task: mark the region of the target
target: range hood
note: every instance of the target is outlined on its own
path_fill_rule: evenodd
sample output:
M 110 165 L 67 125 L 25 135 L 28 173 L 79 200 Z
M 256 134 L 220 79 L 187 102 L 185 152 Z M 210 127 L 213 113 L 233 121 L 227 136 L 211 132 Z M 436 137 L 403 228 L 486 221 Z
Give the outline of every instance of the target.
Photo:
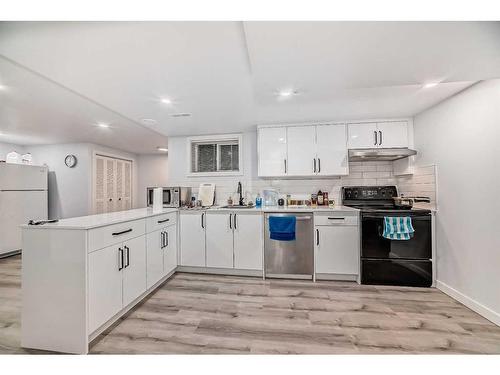
M 417 151 L 407 148 L 372 148 L 370 149 L 349 149 L 348 153 L 349 157 L 349 161 L 392 161 L 405 158 L 411 156 L 416 155 Z

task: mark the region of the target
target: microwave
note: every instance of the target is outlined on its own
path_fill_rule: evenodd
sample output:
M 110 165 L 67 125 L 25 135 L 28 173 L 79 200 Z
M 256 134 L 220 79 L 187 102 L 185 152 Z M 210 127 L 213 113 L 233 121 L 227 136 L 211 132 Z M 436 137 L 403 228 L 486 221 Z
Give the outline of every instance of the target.
M 191 187 L 162 187 L 163 192 L 162 193 L 163 207 L 179 207 L 188 206 L 191 201 Z M 154 191 L 155 187 L 147 187 L 147 206 L 152 208 L 153 204 Z

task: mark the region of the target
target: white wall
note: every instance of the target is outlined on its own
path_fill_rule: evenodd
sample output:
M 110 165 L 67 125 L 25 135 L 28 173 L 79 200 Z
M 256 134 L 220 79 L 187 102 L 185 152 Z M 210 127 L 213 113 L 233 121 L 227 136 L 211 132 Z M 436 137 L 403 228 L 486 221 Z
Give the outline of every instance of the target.
M 41 165 L 46 164 L 49 168 L 49 218 L 56 219 L 87 215 L 90 198 L 89 194 L 90 162 L 89 145 L 84 143 L 76 144 L 43 145 L 33 146 L 26 146 L 27 150 L 32 153 L 34 164 Z M 74 154 L 77 158 L 77 165 L 73 168 L 69 168 L 64 164 L 64 160 L 67 154 Z
M 432 108 L 416 116 L 414 120 L 415 144 L 419 153 L 416 161 L 418 165 L 436 165 L 438 170 L 437 178 L 439 209 L 436 226 L 437 250 L 438 254 L 437 269 L 438 287 L 480 312 L 494 322 L 500 325 L 500 238 L 499 234 L 500 224 L 498 214 L 500 210 L 500 158 L 498 153 L 500 149 L 500 79 L 481 82 Z
M 49 217 L 54 219 L 88 215 L 92 213 L 92 162 L 93 154 L 96 153 L 128 159 L 133 161 L 133 177 L 134 183 L 132 187 L 133 197 L 133 207 L 137 207 L 138 190 L 137 185 L 137 155 L 89 143 L 68 144 L 26 146 L 26 151 L 33 153 L 33 164 L 47 164 L 49 168 Z M 67 154 L 74 154 L 78 160 L 77 165 L 73 168 L 69 168 L 63 163 Z
M 138 173 L 138 190 L 137 207 L 145 207 L 147 203 L 146 198 L 146 191 L 147 187 L 169 186 L 168 181 L 168 158 L 167 154 L 160 154 L 156 155 L 139 155 L 137 159 Z

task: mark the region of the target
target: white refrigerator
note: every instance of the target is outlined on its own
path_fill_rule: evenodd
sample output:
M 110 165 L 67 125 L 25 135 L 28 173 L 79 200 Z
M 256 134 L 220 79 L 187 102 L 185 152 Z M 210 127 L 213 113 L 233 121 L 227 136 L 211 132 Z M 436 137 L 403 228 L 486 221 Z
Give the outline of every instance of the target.
M 27 224 L 29 220 L 46 220 L 48 217 L 48 174 L 47 167 L 16 164 L 0 163 L 0 257 L 8 253 L 22 249 L 22 233 L 20 225 Z

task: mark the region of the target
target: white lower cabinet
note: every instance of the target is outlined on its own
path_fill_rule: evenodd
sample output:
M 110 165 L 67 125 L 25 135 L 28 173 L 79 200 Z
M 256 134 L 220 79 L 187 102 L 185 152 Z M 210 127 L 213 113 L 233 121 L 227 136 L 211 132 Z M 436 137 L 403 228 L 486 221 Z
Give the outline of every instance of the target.
M 360 237 L 358 221 L 358 217 L 333 215 L 328 217 L 319 217 L 316 221 L 325 225 L 315 225 L 315 270 L 316 274 L 330 274 L 352 276 L 357 276 L 359 273 L 360 253 L 359 246 Z
M 150 288 L 162 278 L 164 274 L 164 252 L 162 246 L 162 242 L 164 234 L 164 228 L 147 234 L 147 287 Z
M 216 211 L 206 212 L 206 220 L 204 221 L 206 228 L 206 264 L 199 263 L 202 267 L 213 268 L 239 269 L 244 270 L 263 270 L 263 222 L 261 212 L 254 213 L 235 211 Z M 193 235 L 191 231 L 182 228 L 183 225 L 194 225 L 195 221 L 184 221 L 184 223 L 181 215 L 181 242 L 182 252 L 186 251 L 194 259 L 193 253 L 201 254 L 199 247 L 201 247 L 200 242 L 188 237 Z M 187 245 L 197 245 L 198 249 L 188 249 Z M 181 258 L 185 260 L 188 259 L 186 255 L 181 254 Z
M 165 275 L 173 271 L 177 266 L 177 225 L 173 225 L 166 228 L 165 233 L 165 246 L 163 256 L 164 271 L 164 275 Z
M 237 213 L 234 219 L 234 268 L 238 269 L 259 270 L 263 270 L 263 215 L 257 214 L 241 214 Z
M 89 265 L 89 327 L 91 332 L 98 328 L 121 310 L 146 291 L 146 240 L 145 235 L 90 253 L 88 257 Z
M 147 278 L 146 274 L 147 270 L 146 265 L 146 236 L 140 236 L 123 243 L 124 255 L 123 282 L 123 307 L 125 307 L 147 290 Z
M 93 252 L 88 255 L 88 284 L 89 290 L 88 294 L 89 302 L 89 331 L 92 332 L 121 310 L 122 306 L 122 288 L 121 255 L 122 247 L 121 244 L 104 248 Z
M 224 211 L 225 212 L 208 212 L 206 215 L 206 267 L 225 268 L 233 268 L 233 213 L 229 213 Z
M 172 271 L 177 267 L 177 238 L 176 225 L 171 225 L 147 234 L 147 288 L 149 288 L 156 284 L 160 279 Z
M 206 263 L 205 250 L 205 229 L 206 213 L 197 211 L 195 212 L 180 212 L 180 226 L 179 230 L 180 234 L 180 265 L 184 266 L 205 267 Z

